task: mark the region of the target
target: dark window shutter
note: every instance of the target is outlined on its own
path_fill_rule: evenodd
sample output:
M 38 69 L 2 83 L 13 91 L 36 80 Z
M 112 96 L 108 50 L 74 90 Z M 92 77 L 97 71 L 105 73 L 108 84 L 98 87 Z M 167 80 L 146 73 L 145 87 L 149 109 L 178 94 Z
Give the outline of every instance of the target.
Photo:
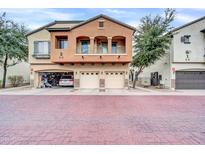
M 34 54 L 37 53 L 38 53 L 38 41 L 34 41 Z
M 185 37 L 183 35 L 181 38 L 181 42 L 185 42 Z

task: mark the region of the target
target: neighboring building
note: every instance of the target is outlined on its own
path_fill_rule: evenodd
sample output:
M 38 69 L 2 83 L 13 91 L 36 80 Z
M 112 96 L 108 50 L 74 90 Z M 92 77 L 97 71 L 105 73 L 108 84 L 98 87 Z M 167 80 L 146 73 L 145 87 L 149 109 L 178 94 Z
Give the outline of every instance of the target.
M 135 28 L 104 15 L 99 15 L 85 21 L 56 21 L 38 29 L 28 34 L 29 48 L 29 62 L 31 66 L 31 82 L 35 87 L 39 87 L 42 74 L 49 73 L 55 74 L 63 73 L 72 74 L 74 77 L 74 88 L 99 88 L 103 89 L 110 88 L 124 88 L 128 87 L 129 73 L 129 64 L 132 58 L 132 36 L 135 30 Z
M 18 75 L 23 77 L 24 79 L 24 83 L 29 83 L 30 81 L 30 68 L 29 63 L 25 62 L 21 62 L 13 66 L 9 67 L 8 66 L 7 72 L 6 87 L 7 87 L 11 86 L 9 81 L 8 78 L 10 76 Z M 2 82 L 3 78 L 3 69 L 4 68 L 0 67 L 0 79 Z
M 150 78 L 153 82 L 153 78 L 161 78 L 161 83 L 165 84 L 165 86 L 174 89 L 205 89 L 205 16 L 199 19 L 177 28 L 172 31 L 173 37 L 170 49 L 161 60 L 157 61 L 155 64 L 144 70 L 140 76 L 141 80 L 145 80 L 145 78 Z M 151 78 L 151 73 L 155 73 L 153 72 L 157 72 L 158 76 L 153 76 L 153 74 Z

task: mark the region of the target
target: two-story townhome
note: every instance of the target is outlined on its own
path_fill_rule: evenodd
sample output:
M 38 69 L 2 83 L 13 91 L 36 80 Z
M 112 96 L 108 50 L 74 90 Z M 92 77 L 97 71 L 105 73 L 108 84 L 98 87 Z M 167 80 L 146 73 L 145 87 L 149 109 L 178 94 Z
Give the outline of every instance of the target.
M 31 32 L 27 35 L 29 44 L 29 61 L 31 69 L 30 73 L 31 75 L 31 82 L 35 87 L 39 87 L 42 76 L 45 73 L 54 75 L 69 74 L 73 75 L 74 79 L 74 88 L 97 88 L 101 89 L 112 88 L 124 88 L 128 87 L 129 73 L 129 64 L 132 58 L 132 36 L 135 30 L 136 29 L 126 24 L 104 15 L 99 15 L 84 21 L 56 21 Z
M 172 89 L 205 89 L 205 17 L 200 18 L 194 21 L 177 28 L 172 31 L 173 36 L 169 51 L 158 61 L 154 64 L 144 70 L 140 76 L 141 80 L 147 78 L 151 80 L 151 84 L 157 85 L 157 84 L 161 83 L 168 87 Z
M 205 17 L 203 17 L 199 19 L 194 21 L 175 29 L 172 31 L 173 35 L 173 37 L 171 49 L 171 88 L 182 89 L 205 89 Z

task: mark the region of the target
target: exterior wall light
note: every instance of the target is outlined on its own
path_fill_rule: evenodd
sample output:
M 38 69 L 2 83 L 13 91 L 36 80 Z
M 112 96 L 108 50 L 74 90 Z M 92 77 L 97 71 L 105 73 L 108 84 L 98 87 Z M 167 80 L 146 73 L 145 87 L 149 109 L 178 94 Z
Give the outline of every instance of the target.
M 63 59 L 63 53 L 61 51 L 60 54 L 59 59 Z

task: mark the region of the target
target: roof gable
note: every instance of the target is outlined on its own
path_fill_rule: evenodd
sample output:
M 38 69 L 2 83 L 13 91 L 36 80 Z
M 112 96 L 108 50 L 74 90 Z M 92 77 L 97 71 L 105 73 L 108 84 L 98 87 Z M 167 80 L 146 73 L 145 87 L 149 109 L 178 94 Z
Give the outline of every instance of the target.
M 101 14 L 99 15 L 98 15 L 94 17 L 84 21 L 85 22 L 80 23 L 77 25 L 72 27 L 71 30 L 86 24 L 91 22 L 97 19 L 102 18 L 106 19 L 117 24 L 121 25 L 122 26 L 130 29 L 136 31 L 136 28 L 133 27 L 129 25 L 117 20 L 105 15 Z
M 99 18 L 104 18 L 110 21 L 127 28 L 132 30 L 135 31 L 137 30 L 133 27 L 129 25 L 117 20 L 102 14 L 101 14 L 99 15 L 98 15 L 94 17 L 84 21 L 80 20 L 66 21 L 55 21 L 41 27 L 26 34 L 28 35 L 25 36 L 28 36 L 32 34 L 40 31 L 44 29 L 46 29 L 50 31 L 54 31 L 67 30 L 71 30 L 86 24 L 95 20 Z M 52 28 L 50 27 L 56 24 L 77 24 L 75 25 L 70 27 Z

